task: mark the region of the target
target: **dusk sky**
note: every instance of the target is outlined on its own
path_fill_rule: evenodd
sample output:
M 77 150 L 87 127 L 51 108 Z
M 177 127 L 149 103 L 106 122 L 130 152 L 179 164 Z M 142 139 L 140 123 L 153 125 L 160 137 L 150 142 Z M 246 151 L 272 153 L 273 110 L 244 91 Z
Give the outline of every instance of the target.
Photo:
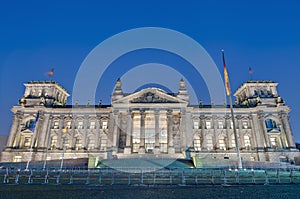
M 45 73 L 54 67 L 53 80 L 59 82 L 71 95 L 77 72 L 85 58 L 97 45 L 114 35 L 130 29 L 146 27 L 159 27 L 166 28 L 180 32 L 197 41 L 207 52 L 216 64 L 221 73 L 223 72 L 221 49 L 225 50 L 226 59 L 232 91 L 236 90 L 242 83 L 250 79 L 249 74 L 249 67 L 253 68 L 253 80 L 273 80 L 279 83 L 278 89 L 279 93 L 291 109 L 291 123 L 296 142 L 300 142 L 300 108 L 299 104 L 300 94 L 297 81 L 300 74 L 300 3 L 296 1 L 241 1 L 195 1 L 155 1 L 112 1 L 13 1 L 0 1 L 0 135 L 8 135 L 12 120 L 11 108 L 18 103 L 24 92 L 23 84 L 31 80 L 49 80 Z M 178 78 L 175 74 L 174 85 L 167 87 L 171 90 L 179 87 L 179 78 L 186 63 L 169 52 L 150 50 L 131 52 L 117 60 L 111 70 L 107 71 L 100 83 L 105 90 L 97 91 L 96 101 L 102 99 L 105 104 L 109 104 L 109 98 L 117 78 L 130 79 L 125 73 L 138 64 L 145 64 L 155 62 L 167 65 L 179 71 Z M 192 84 L 199 80 L 198 94 L 205 104 L 209 104 L 210 100 L 206 87 L 202 79 L 197 79 L 187 74 L 184 78 Z M 144 85 L 136 85 L 132 90 L 123 90 L 127 92 L 131 92 Z M 70 96 L 69 104 L 72 103 Z

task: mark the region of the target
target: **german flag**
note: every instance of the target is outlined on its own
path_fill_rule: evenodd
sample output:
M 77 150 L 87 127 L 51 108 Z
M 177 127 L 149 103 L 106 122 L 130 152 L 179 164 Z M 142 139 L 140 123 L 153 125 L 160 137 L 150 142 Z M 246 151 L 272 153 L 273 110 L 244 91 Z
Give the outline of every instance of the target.
M 226 91 L 226 92 L 229 97 L 231 93 L 229 79 L 227 70 L 226 65 L 224 53 L 224 50 L 222 50 L 222 54 L 224 69 L 224 76 Z
M 51 70 L 47 72 L 47 76 L 50 78 L 52 78 L 52 77 L 54 73 L 54 68 L 51 69 Z

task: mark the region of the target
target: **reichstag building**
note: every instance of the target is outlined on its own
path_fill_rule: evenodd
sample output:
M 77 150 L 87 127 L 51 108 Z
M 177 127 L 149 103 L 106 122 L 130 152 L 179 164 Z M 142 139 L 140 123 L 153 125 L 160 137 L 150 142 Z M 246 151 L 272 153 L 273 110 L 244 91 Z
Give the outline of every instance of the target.
M 76 103 L 72 105 L 65 105 L 69 94 L 64 88 L 54 81 L 32 81 L 25 84 L 25 92 L 18 105 L 13 107 L 12 111 L 14 115 L 12 125 L 6 147 L 1 156 L 1 162 L 26 162 L 29 158 L 34 161 L 53 160 L 61 159 L 63 150 L 65 159 L 87 158 L 91 156 L 103 159 L 117 159 L 137 157 L 158 157 L 187 158 L 187 150 L 191 157 L 196 156 L 207 158 L 212 156 L 217 159 L 237 159 L 235 140 L 229 105 L 201 104 L 193 105 L 189 104 L 189 94 L 186 88 L 184 80 L 180 80 L 178 93 L 168 93 L 158 88 L 146 88 L 134 93 L 123 93 L 121 80 L 118 79 L 111 97 L 111 104 L 83 105 Z M 295 156 L 300 156 L 295 144 L 289 120 L 289 109 L 277 92 L 277 83 L 270 81 L 247 81 L 240 86 L 235 93 L 236 101 L 234 108 L 234 113 L 239 145 L 243 161 L 255 161 L 268 162 L 293 161 Z

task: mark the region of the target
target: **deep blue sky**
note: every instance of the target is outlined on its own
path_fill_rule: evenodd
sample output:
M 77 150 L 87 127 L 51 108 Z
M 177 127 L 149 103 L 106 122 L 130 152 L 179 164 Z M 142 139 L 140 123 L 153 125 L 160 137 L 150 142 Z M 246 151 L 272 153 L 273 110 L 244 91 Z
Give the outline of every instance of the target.
M 220 49 L 225 48 L 232 90 L 236 89 L 245 81 L 249 79 L 248 69 L 250 65 L 254 72 L 253 79 L 264 80 L 273 80 L 279 83 L 279 92 L 291 109 L 291 121 L 296 140 L 300 143 L 300 108 L 299 104 L 300 94 L 297 81 L 300 74 L 300 4 L 295 1 L 246 1 L 201 1 L 158 1 L 154 0 L 150 1 L 63 1 L 15 1 L 0 2 L 0 105 L 0 134 L 7 135 L 10 128 L 12 115 L 9 110 L 22 96 L 24 90 L 23 83 L 32 80 L 43 80 L 48 79 L 44 74 L 54 66 L 55 70 L 53 78 L 71 92 L 76 73 L 87 54 L 98 44 L 109 37 L 120 32 L 134 28 L 151 26 L 169 28 L 184 33 L 199 42 L 213 58 L 220 70 L 222 70 Z M 202 99 L 208 99 L 204 95 Z

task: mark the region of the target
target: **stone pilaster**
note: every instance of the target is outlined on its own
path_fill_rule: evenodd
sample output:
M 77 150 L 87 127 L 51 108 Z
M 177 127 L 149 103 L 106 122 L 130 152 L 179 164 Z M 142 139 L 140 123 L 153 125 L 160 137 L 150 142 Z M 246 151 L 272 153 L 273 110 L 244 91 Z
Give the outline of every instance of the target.
M 113 138 L 112 143 L 113 151 L 117 152 L 118 140 L 118 129 L 120 124 L 119 123 L 119 117 L 118 113 L 119 115 L 118 111 L 115 111 L 113 115 L 114 126 L 113 127 Z
M 45 148 L 46 146 L 45 140 L 46 140 L 47 135 L 49 131 L 49 121 L 50 115 L 45 113 L 44 112 L 43 120 L 42 127 L 39 133 L 38 144 L 38 148 Z
M 266 148 L 270 148 L 271 146 L 270 140 L 265 127 L 264 117 L 264 113 L 262 111 L 258 111 L 257 115 L 258 115 L 259 122 L 261 131 L 262 131 L 262 135 L 264 136 L 264 144 Z
M 168 110 L 167 114 L 167 118 L 168 124 L 167 123 L 168 129 L 168 153 L 170 154 L 174 154 L 175 152 L 174 143 L 172 131 L 172 127 L 173 123 L 172 118 L 172 110 Z
M 21 114 L 17 112 L 17 113 L 14 114 L 12 126 L 10 132 L 8 139 L 6 148 L 12 148 L 13 146 L 14 141 L 17 135 L 18 128 L 20 125 L 22 118 Z
M 243 128 L 242 121 L 242 117 L 243 116 L 239 115 L 235 118 L 237 119 L 238 135 L 238 141 L 240 149 L 246 148 L 245 147 L 244 143 Z
M 131 148 L 132 132 L 132 114 L 130 110 L 128 110 L 127 115 L 127 119 L 126 134 L 126 146 L 124 150 L 124 154 L 131 154 Z
M 255 136 L 256 141 L 257 145 L 257 147 L 256 145 L 258 151 L 263 151 L 266 146 L 265 145 L 264 139 L 265 139 L 263 130 L 262 130 L 260 126 L 260 122 L 257 114 L 252 114 L 252 120 L 251 118 L 252 124 L 252 131 Z
M 159 110 L 155 110 L 155 114 L 154 112 L 155 118 L 155 143 L 154 154 L 158 154 L 160 153 L 159 138 L 160 133 L 159 130 Z
M 205 115 L 200 115 L 199 119 L 200 119 L 201 135 L 200 140 L 201 138 L 200 142 L 202 150 L 205 149 L 203 150 L 207 150 L 207 147 L 203 145 L 206 143 L 204 142 L 205 138 L 205 132 L 204 134 L 205 130 Z
M 281 120 L 282 118 L 283 127 L 287 137 L 288 145 L 289 148 L 295 148 L 295 143 L 294 139 L 290 126 L 289 117 L 288 119 L 288 114 L 282 111 L 280 114 Z
M 140 134 L 140 143 L 139 154 L 144 154 L 145 152 L 145 111 L 143 110 L 140 111 L 141 117 L 141 121 L 140 125 L 141 123 Z

